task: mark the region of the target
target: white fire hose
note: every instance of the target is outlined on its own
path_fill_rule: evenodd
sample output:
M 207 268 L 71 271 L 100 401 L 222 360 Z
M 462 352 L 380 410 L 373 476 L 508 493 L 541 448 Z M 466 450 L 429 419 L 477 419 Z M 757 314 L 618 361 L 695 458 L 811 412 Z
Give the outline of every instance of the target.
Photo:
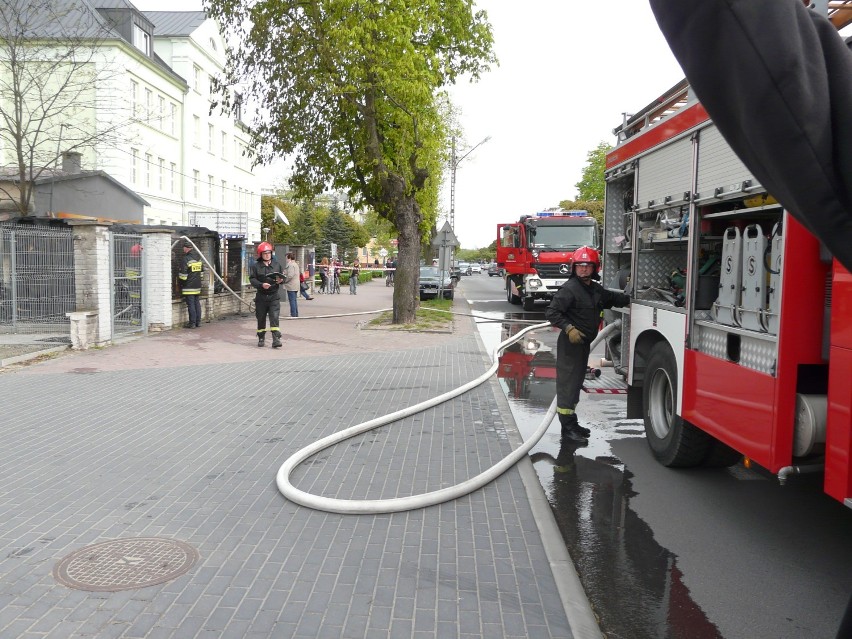
M 328 436 L 300 450 L 286 460 L 278 470 L 276 481 L 280 492 L 291 501 L 320 511 L 348 514 L 375 514 L 397 512 L 427 507 L 462 497 L 486 485 L 517 463 L 538 442 L 548 429 L 556 413 L 556 397 L 551 403 L 539 427 L 529 440 L 491 468 L 457 485 L 422 494 L 405 497 L 373 500 L 353 500 L 324 497 L 302 491 L 290 483 L 290 476 L 298 465 L 313 455 L 333 445 L 367 431 L 418 413 L 450 400 L 484 383 L 497 371 L 499 354 L 508 346 L 530 332 L 552 327 L 548 322 L 530 326 L 501 343 L 495 349 L 492 364 L 488 370 L 475 379 L 453 390 L 410 407 L 353 426 Z M 616 321 L 603 329 L 591 343 L 592 348 L 607 335 L 620 327 L 621 321 Z

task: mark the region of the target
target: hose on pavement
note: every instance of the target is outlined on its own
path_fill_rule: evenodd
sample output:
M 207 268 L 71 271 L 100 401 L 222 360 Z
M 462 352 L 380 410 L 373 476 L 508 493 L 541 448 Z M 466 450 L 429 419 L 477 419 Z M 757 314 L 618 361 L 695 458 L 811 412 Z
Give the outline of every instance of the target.
M 533 435 L 520 447 L 489 469 L 457 485 L 422 494 L 395 498 L 372 500 L 354 500 L 331 498 L 311 494 L 294 487 L 289 478 L 297 466 L 315 454 L 333 445 L 367 431 L 421 412 L 457 397 L 487 381 L 497 370 L 499 356 L 503 350 L 529 332 L 552 327 L 548 322 L 529 326 L 495 347 L 492 365 L 480 376 L 455 389 L 420 403 L 356 425 L 323 438 L 298 451 L 284 462 L 277 472 L 276 481 L 279 490 L 287 499 L 304 506 L 321 511 L 345 514 L 374 514 L 398 512 L 422 508 L 450 501 L 468 494 L 486 485 L 517 463 L 543 436 L 552 422 L 556 412 L 556 397 L 551 403 L 540 425 Z M 592 348 L 605 337 L 620 327 L 621 321 L 616 321 L 604 328 L 591 343 Z

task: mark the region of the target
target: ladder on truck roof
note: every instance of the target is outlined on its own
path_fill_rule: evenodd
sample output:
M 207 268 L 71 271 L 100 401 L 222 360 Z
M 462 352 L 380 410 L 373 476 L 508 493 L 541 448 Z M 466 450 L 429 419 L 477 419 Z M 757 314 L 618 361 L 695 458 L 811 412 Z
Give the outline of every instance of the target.
M 688 104 L 689 86 L 685 78 L 647 105 L 633 114 L 624 113 L 624 122 L 612 131 L 620 144 L 645 128 L 673 114 Z M 827 5 L 827 16 L 838 31 L 852 23 L 852 0 L 828 0 Z
M 846 0 L 830 0 L 828 3 L 828 18 L 837 29 L 840 30 L 852 22 L 852 1 Z

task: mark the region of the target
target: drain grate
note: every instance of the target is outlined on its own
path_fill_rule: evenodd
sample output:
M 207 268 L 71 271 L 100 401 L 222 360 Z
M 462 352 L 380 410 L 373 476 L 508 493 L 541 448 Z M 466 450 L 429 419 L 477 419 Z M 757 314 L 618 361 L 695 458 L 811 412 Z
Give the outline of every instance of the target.
M 164 538 L 135 538 L 105 541 L 82 548 L 61 559 L 54 567 L 53 574 L 58 582 L 71 588 L 88 591 L 113 592 L 147 587 L 169 581 L 189 571 L 199 558 L 198 552 L 186 543 Z

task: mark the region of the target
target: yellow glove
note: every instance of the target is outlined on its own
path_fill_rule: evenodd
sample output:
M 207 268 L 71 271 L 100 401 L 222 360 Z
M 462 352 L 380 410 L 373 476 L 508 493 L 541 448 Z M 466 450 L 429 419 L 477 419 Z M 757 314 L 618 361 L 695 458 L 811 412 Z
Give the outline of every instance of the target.
M 573 344 L 580 344 L 584 342 L 585 336 L 581 331 L 577 329 L 572 325 L 569 325 L 565 327 L 564 331 L 568 337 L 569 341 Z

